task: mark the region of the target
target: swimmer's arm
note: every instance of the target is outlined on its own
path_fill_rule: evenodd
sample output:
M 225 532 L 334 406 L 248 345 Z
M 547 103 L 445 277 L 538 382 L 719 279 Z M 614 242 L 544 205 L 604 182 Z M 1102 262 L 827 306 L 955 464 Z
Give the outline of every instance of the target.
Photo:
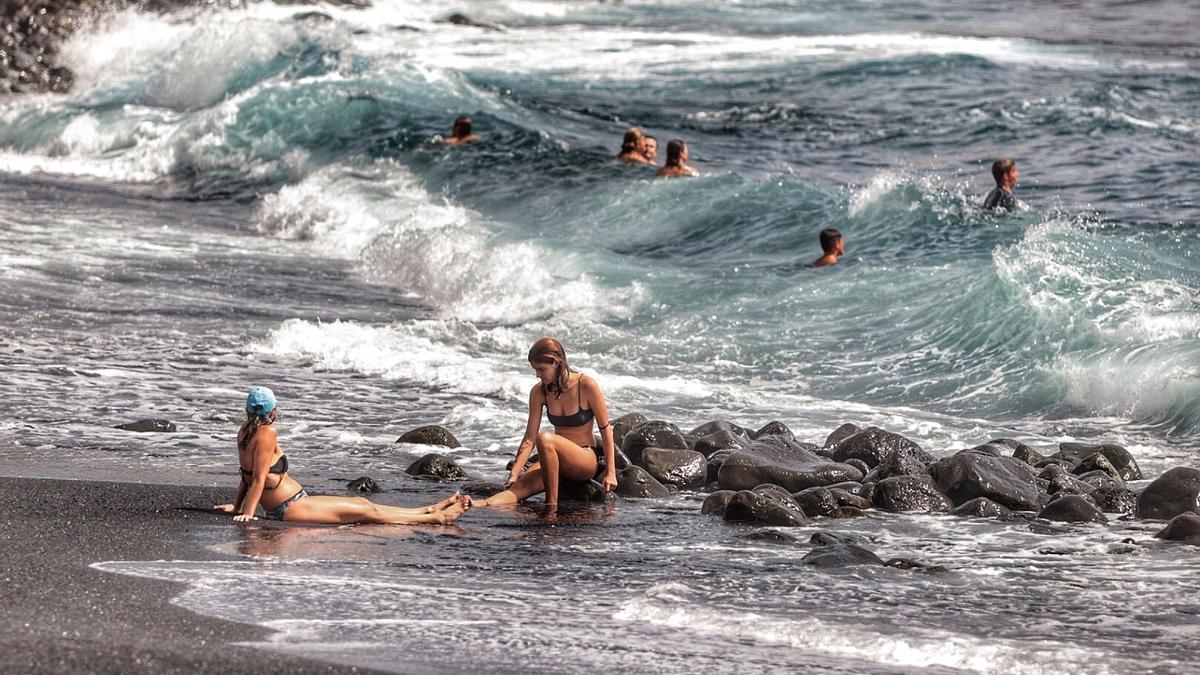
M 277 444 L 277 430 L 272 426 L 263 426 L 258 431 L 254 440 L 255 444 L 253 474 L 247 492 L 244 496 L 240 515 L 235 516 L 235 520 L 249 520 L 255 518 L 255 513 L 264 490 L 270 467 L 270 462 Z
M 526 431 L 520 445 L 506 486 L 517 479 L 521 474 L 535 444 L 535 439 L 540 428 L 542 406 L 540 385 L 536 385 L 530 392 L 529 403 L 529 408 Z
M 592 378 L 586 378 L 580 382 L 586 385 L 585 392 L 589 399 L 591 408 L 600 432 L 606 467 L 603 483 L 604 491 L 612 491 L 617 485 L 616 474 L 615 445 L 612 427 L 610 421 L 605 398 L 597 383 Z
M 239 485 L 236 493 L 235 500 L 231 503 L 219 504 L 214 507 L 216 510 L 228 513 L 235 513 L 239 511 L 243 499 L 246 493 L 246 484 L 244 480 L 239 480 Z

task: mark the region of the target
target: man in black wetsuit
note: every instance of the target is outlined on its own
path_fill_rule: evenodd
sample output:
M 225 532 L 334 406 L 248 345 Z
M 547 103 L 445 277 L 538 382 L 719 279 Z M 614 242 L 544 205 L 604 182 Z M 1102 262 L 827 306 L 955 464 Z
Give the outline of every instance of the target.
M 992 164 L 992 173 L 997 186 L 986 197 L 983 208 L 989 211 L 1000 209 L 1011 211 L 1016 208 L 1017 202 L 1012 193 L 1012 188 L 1017 184 L 1018 170 L 1014 160 L 1005 158 L 997 160 Z

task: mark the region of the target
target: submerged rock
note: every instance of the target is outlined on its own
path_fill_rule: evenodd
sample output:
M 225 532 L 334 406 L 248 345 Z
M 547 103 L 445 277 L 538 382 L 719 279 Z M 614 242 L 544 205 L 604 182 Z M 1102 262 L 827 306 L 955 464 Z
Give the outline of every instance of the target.
M 737 537 L 741 540 L 762 543 L 785 545 L 794 545 L 800 543 L 796 537 L 776 530 L 759 530 Z
M 847 481 L 857 481 L 863 476 L 856 468 L 817 456 L 809 447 L 779 436 L 771 436 L 771 442 L 756 441 L 749 446 L 732 452 L 719 467 L 718 478 L 721 488 L 738 490 L 747 489 L 763 483 L 775 483 L 792 493 L 811 487 L 820 486 Z
M 731 498 L 722 516 L 726 521 L 737 522 L 755 522 L 768 525 L 783 526 L 803 525 L 806 521 L 805 514 L 799 505 L 788 496 L 765 490 L 760 491 L 740 490 Z
M 1011 510 L 985 497 L 979 497 L 963 503 L 950 510 L 951 515 L 966 517 L 997 518 L 1006 519 L 1012 516 Z
M 731 490 L 719 490 L 708 495 L 702 504 L 701 513 L 705 515 L 714 515 L 723 516 L 727 508 L 730 501 L 737 495 L 737 491 Z
M 681 489 L 694 489 L 702 487 L 707 483 L 707 460 L 701 453 L 690 450 L 668 449 L 648 447 L 642 450 L 643 467 L 652 476 L 663 485 L 672 485 Z
M 169 420 L 163 419 L 144 419 L 133 422 L 116 425 L 115 428 L 129 431 L 145 433 L 173 433 L 177 432 L 177 428 L 175 424 Z
M 1189 467 L 1175 467 L 1170 469 L 1149 484 L 1139 495 L 1137 505 L 1137 517 L 1144 519 L 1157 519 L 1168 520 L 1187 512 L 1200 513 L 1200 470 Z
M 861 460 L 869 467 L 874 467 L 884 460 L 900 453 L 914 458 L 927 465 L 934 459 L 914 442 L 904 437 L 876 427 L 869 427 L 838 442 L 832 449 L 834 460 L 841 462 L 851 459 Z
M 898 513 L 903 512 L 916 512 L 931 513 L 948 511 L 952 506 L 951 500 L 939 491 L 929 476 L 896 476 L 876 483 L 873 499 L 874 506 L 882 510 Z
M 670 491 L 646 470 L 636 466 L 631 466 L 618 472 L 618 485 L 615 492 L 620 496 L 627 498 L 664 498 L 670 496 Z
M 1188 512 L 1175 517 L 1164 528 L 1154 535 L 1157 538 L 1170 541 L 1177 541 L 1194 545 L 1200 545 L 1200 515 Z
M 401 443 L 442 446 L 453 449 L 461 447 L 459 442 L 450 431 L 438 425 L 427 425 L 410 430 L 399 437 L 396 442 Z
M 1066 522 L 1094 522 L 1103 524 L 1109 522 L 1097 506 L 1089 499 L 1080 495 L 1067 495 L 1050 502 L 1037 516 L 1047 520 Z
M 364 476 L 353 480 L 348 483 L 347 488 L 349 491 L 369 493 L 380 493 L 382 489 L 376 480 L 370 477 Z
M 464 470 L 450 457 L 436 453 L 430 453 L 413 462 L 405 471 L 409 474 L 421 478 L 448 481 L 466 480 L 468 477 Z
M 939 460 L 930 465 L 929 470 L 940 490 L 956 504 L 960 505 L 976 498 L 985 497 L 1010 509 L 1023 510 L 1037 510 L 1040 506 L 1039 491 L 1030 468 L 1025 463 L 1010 457 L 997 456 L 979 449 L 970 449 Z M 994 446 L 980 446 L 986 449 Z
M 832 543 L 812 550 L 802 558 L 801 563 L 826 568 L 865 565 L 874 565 L 883 566 L 885 562 L 869 550 L 855 544 L 839 543 Z

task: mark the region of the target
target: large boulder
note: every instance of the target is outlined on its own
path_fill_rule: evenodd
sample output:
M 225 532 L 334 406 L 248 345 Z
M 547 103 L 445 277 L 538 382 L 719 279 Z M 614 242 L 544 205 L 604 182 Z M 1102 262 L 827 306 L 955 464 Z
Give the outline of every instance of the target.
M 929 476 L 896 476 L 876 483 L 872 503 L 879 509 L 891 512 L 916 512 L 931 513 L 948 511 L 953 505 L 949 499 L 939 491 Z
M 792 431 L 783 423 L 779 421 L 773 421 L 768 423 L 753 433 L 752 437 L 755 439 L 763 438 L 769 436 L 782 436 L 794 441 L 796 439 Z
M 821 486 L 847 481 L 856 481 L 862 479 L 862 472 L 850 466 L 830 461 L 817 455 L 804 445 L 778 436 L 771 436 L 772 442 L 756 441 L 746 448 L 734 451 L 724 461 L 719 468 L 718 480 L 722 489 L 744 490 L 763 483 L 774 483 L 791 492 L 796 492 L 810 487 Z
M 1082 460 L 1073 467 L 1072 473 L 1079 476 L 1097 471 L 1101 472 L 1111 477 L 1116 481 L 1124 482 L 1120 472 L 1104 454 L 1098 452 L 1090 455 Z
M 1154 535 L 1157 538 L 1170 541 L 1180 541 L 1187 544 L 1200 545 L 1200 515 L 1191 512 L 1181 514 L 1170 521 L 1167 526 Z
M 886 457 L 863 478 L 863 482 L 877 482 L 889 477 L 905 475 L 928 475 L 929 471 L 927 465 L 914 456 L 908 453 L 896 453 Z
M 838 442 L 832 449 L 834 459 L 840 463 L 850 459 L 859 459 L 872 468 L 876 466 L 882 461 L 896 454 L 904 454 L 915 458 L 926 465 L 931 464 L 934 459 L 916 443 L 900 435 L 875 427 L 869 427 Z
M 958 506 L 978 497 L 985 497 L 1008 508 L 1018 510 L 1038 510 L 1040 506 L 1039 491 L 1030 467 L 1025 463 L 1010 457 L 997 456 L 973 448 L 939 460 L 930 465 L 929 470 L 939 489 Z
M 828 436 L 823 444 L 824 448 L 832 448 L 839 442 L 857 433 L 862 430 L 858 426 L 852 423 L 844 423 L 838 427 Z
M 670 496 L 670 490 L 658 481 L 646 470 L 637 466 L 631 466 L 618 473 L 618 485 L 615 491 L 619 496 L 627 498 L 665 498 Z
M 465 471 L 450 457 L 436 453 L 430 453 L 415 461 L 406 469 L 406 473 L 422 479 L 449 481 L 466 480 L 468 477 Z
M 1103 512 L 1110 513 L 1119 513 L 1125 516 L 1133 516 L 1137 511 L 1138 494 L 1128 488 L 1117 486 L 1102 488 L 1093 493 L 1092 497 L 1100 507 Z
M 801 559 L 801 563 L 825 568 L 864 565 L 874 565 L 883 566 L 884 562 L 877 555 L 865 548 L 854 544 L 840 543 L 834 543 L 829 545 L 814 548 Z
M 668 449 L 652 447 L 647 447 L 642 450 L 642 463 L 647 472 L 661 483 L 683 489 L 693 489 L 703 487 L 707 482 L 707 460 L 701 453 L 690 450 Z
M 792 497 L 801 507 L 805 514 L 809 516 L 828 516 L 834 513 L 841 505 L 830 489 L 823 487 L 813 487 L 793 493 Z
M 450 431 L 438 425 L 427 425 L 407 431 L 397 439 L 396 443 L 403 443 L 441 446 L 454 449 L 460 447 L 460 443 Z
M 1200 470 L 1189 467 L 1173 467 L 1146 486 L 1139 496 L 1137 507 L 1137 517 L 1145 519 L 1158 519 L 1167 520 L 1187 512 L 1200 513 Z
M 729 502 L 723 516 L 726 521 L 737 522 L 751 522 L 777 526 L 790 526 L 801 525 L 806 522 L 805 514 L 799 505 L 787 495 L 768 490 L 753 491 L 749 490 L 741 490 L 736 493 Z
M 612 421 L 612 425 L 615 443 L 618 448 L 622 448 L 624 436 L 631 430 L 649 421 L 649 418 L 645 415 L 637 412 L 623 415 Z
M 1051 502 L 1038 513 L 1038 517 L 1044 519 L 1065 522 L 1085 522 L 1108 523 L 1107 519 L 1096 505 L 1086 497 L 1079 495 L 1066 495 Z
M 1058 452 L 1054 456 L 1068 461 L 1072 466 L 1076 466 L 1092 455 L 1098 453 L 1104 456 L 1116 469 L 1123 480 L 1139 480 L 1143 477 L 1140 469 L 1132 455 L 1124 447 L 1114 444 L 1060 443 Z
M 650 447 L 685 450 L 689 449 L 687 441 L 677 426 L 665 421 L 654 420 L 643 423 L 627 432 L 622 440 L 621 448 L 631 461 L 638 466 L 643 466 L 642 452 L 644 448 Z
M 702 504 L 701 513 L 707 515 L 714 515 L 723 516 L 730 502 L 739 492 L 731 490 L 719 490 L 708 495 Z
M 747 437 L 732 432 L 728 430 L 719 430 L 698 438 L 693 449 L 706 457 L 710 457 L 715 453 L 722 450 L 738 449 L 746 447 L 750 442 Z

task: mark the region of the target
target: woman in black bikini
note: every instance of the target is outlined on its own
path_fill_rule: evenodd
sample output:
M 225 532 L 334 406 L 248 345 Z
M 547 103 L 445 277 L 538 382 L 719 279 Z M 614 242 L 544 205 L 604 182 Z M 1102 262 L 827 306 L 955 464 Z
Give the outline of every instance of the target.
M 540 380 L 530 391 L 527 427 L 504 490 L 488 499 L 473 502 L 482 506 L 512 504 L 544 491 L 546 505 L 557 505 L 560 480 L 585 481 L 593 478 L 599 470 L 602 456 L 604 470 L 602 484 L 606 493 L 616 488 L 615 447 L 605 399 L 598 385 L 592 378 L 571 370 L 562 345 L 552 338 L 543 337 L 530 348 L 528 361 Z M 554 429 L 553 433 L 540 431 L 543 406 Z M 595 447 L 593 424 L 599 425 L 603 451 Z M 523 467 L 536 446 L 539 459 L 524 472 Z
M 273 392 L 264 386 L 250 389 L 246 404 L 247 418 L 240 429 L 237 440 L 241 478 L 234 502 L 215 506 L 217 510 L 233 513 L 236 521 L 254 520 L 257 506 L 262 505 L 268 518 L 287 521 L 332 524 L 365 523 L 398 524 L 447 524 L 456 521 L 471 504 L 467 498 L 456 494 L 434 505 L 420 508 L 404 508 L 376 504 L 361 497 L 311 496 L 288 474 L 288 461 L 279 445 L 274 424 L 277 418 L 277 405 Z

